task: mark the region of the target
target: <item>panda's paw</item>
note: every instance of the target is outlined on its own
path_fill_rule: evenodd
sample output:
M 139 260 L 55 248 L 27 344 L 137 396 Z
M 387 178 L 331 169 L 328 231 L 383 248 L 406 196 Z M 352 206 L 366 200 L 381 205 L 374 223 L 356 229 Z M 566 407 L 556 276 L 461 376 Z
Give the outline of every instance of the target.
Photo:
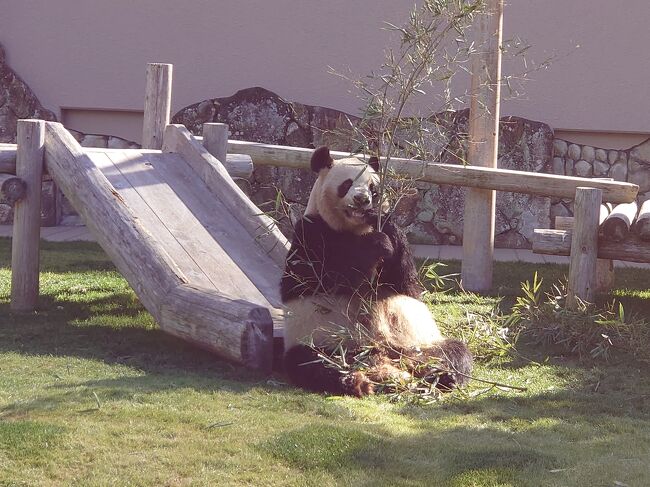
M 370 242 L 370 246 L 374 252 L 376 252 L 378 258 L 386 259 L 392 257 L 394 252 L 394 248 L 390 239 L 385 233 L 381 232 L 372 232 L 367 236 Z
M 374 387 L 366 375 L 361 372 L 352 372 L 342 377 L 341 381 L 343 388 L 345 394 L 360 398 L 374 394 Z

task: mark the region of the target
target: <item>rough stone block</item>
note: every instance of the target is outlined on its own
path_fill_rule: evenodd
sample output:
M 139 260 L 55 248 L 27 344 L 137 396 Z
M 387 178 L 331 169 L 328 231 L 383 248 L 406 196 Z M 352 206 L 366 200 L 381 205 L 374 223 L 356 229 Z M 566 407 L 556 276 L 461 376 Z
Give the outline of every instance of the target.
M 603 149 L 596 149 L 595 154 L 595 159 L 603 162 L 607 162 L 607 151 L 606 151 Z
M 553 173 L 559 175 L 564 175 L 565 167 L 564 159 L 561 157 L 555 157 L 554 156 L 552 165 L 553 169 Z
M 568 144 L 565 140 L 559 139 L 554 139 L 553 144 L 553 148 L 554 156 L 560 157 L 564 157 L 567 153 L 568 149 Z
M 131 142 L 121 138 L 110 136 L 112 137 L 108 137 L 107 143 L 107 147 L 113 149 L 129 149 L 130 147 Z
M 605 162 L 599 161 L 601 160 L 595 160 L 594 164 L 593 162 L 594 176 L 596 176 L 601 177 L 607 175 L 608 172 L 610 168 L 609 164 Z
M 617 161 L 618 157 L 618 151 L 614 150 L 609 150 L 608 153 L 608 162 L 612 165 Z
M 593 169 L 591 164 L 585 160 L 580 160 L 575 163 L 574 169 L 577 176 L 584 177 L 591 177 L 593 174 Z
M 573 176 L 574 174 L 574 161 L 571 159 L 567 158 L 565 161 L 565 175 L 569 176 Z
M 581 155 L 581 148 L 579 145 L 575 144 L 571 144 L 568 148 L 568 152 L 567 153 L 569 158 L 573 159 L 575 161 L 579 160 Z
M 586 145 L 582 147 L 581 156 L 582 159 L 585 160 L 590 163 L 594 161 L 595 157 L 595 151 L 594 147 L 593 147 Z

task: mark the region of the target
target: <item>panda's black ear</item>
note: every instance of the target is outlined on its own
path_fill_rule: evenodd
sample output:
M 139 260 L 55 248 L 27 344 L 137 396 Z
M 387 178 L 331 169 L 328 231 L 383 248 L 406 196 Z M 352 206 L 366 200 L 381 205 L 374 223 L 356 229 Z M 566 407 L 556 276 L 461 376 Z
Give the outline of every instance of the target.
M 311 170 L 317 173 L 326 168 L 331 168 L 333 163 L 333 159 L 331 158 L 329 148 L 325 146 L 321 146 L 314 151 L 311 158 Z
M 368 159 L 368 165 L 371 167 L 377 172 L 379 171 L 379 159 L 377 156 L 373 156 Z

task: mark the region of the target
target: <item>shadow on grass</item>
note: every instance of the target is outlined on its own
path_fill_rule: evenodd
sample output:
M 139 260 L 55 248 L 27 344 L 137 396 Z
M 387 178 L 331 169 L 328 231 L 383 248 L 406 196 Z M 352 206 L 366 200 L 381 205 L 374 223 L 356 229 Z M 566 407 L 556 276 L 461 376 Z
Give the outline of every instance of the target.
M 363 481 L 355 480 L 354 485 L 532 485 L 611 485 L 615 480 L 635 485 L 645 479 L 650 440 L 646 433 L 650 419 L 650 376 L 644 371 L 623 368 L 611 371 L 615 375 L 583 374 L 575 386 L 541 393 L 518 396 L 479 397 L 465 401 L 447 402 L 432 408 L 405 405 L 395 411 L 409 417 L 409 429 L 400 433 L 385 429 L 381 424 L 360 422 L 344 426 L 323 423 L 304 426 L 282 433 L 257 446 L 263 453 L 300 470 L 348 479 L 363 471 Z M 626 378 L 616 377 L 615 372 L 627 372 Z M 633 439 L 636 447 L 630 452 L 628 443 Z
M 57 300 L 50 296 L 42 296 L 39 302 L 39 309 L 36 313 L 24 314 L 11 312 L 8 303 L 0 303 L 0 352 L 15 352 L 23 354 L 81 358 L 99 360 L 109 364 L 120 364 L 135 368 L 147 373 L 161 375 L 188 374 L 196 377 L 230 379 L 251 384 L 260 380 L 259 375 L 221 360 L 214 355 L 167 334 L 159 329 L 131 292 L 120 292 L 81 302 Z M 158 387 L 173 387 L 173 380 L 158 382 Z M 209 381 L 197 381 L 201 388 L 209 388 Z
M 525 445 L 526 441 L 520 441 L 512 434 L 492 428 L 474 429 L 460 426 L 415 434 L 396 435 L 379 426 L 371 425 L 363 428 L 352 426 L 342 427 L 323 424 L 305 426 L 282 434 L 258 446 L 262 452 L 293 467 L 310 472 L 310 477 L 318 471 L 347 479 L 359 472 L 363 472 L 363 480 L 355 479 L 355 485 L 496 485 L 491 483 L 471 483 L 485 480 L 501 482 L 512 482 L 517 480 L 517 473 L 525 469 L 528 474 L 546 470 L 566 466 L 567 461 L 545 451 Z

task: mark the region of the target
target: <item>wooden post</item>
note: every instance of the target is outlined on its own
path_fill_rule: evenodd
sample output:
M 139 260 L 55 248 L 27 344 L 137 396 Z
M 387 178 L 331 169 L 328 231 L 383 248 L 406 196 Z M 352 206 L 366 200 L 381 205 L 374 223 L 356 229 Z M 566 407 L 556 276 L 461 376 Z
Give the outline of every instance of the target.
M 574 310 L 578 309 L 580 300 L 589 303 L 593 303 L 596 290 L 596 265 L 598 249 L 598 232 L 600 212 L 600 207 L 602 199 L 602 190 L 595 188 L 585 188 L 579 187 L 576 191 L 574 207 L 574 226 L 571 245 L 567 300 L 566 305 L 568 309 Z
M 253 171 L 252 157 L 241 154 L 228 154 L 228 125 L 220 123 L 205 123 L 203 126 L 203 145 L 205 149 L 224 165 L 229 174 L 234 180 L 241 179 L 246 179 L 250 177 Z
M 472 78 L 471 91 L 468 162 L 472 166 L 484 166 L 497 168 L 500 92 L 503 0 L 487 0 L 484 13 L 479 17 L 477 45 L 477 51 L 472 54 Z M 495 216 L 495 191 L 482 189 L 469 189 L 465 199 L 463 231 L 463 258 L 461 270 L 462 287 L 471 291 L 487 291 L 492 285 Z
M 225 166 L 226 165 L 228 141 L 228 125 L 221 123 L 205 123 L 203 126 L 203 146 L 217 159 Z
M 16 169 L 17 176 L 25 182 L 25 194 L 23 198 L 17 201 L 15 206 L 12 247 L 12 270 L 11 309 L 15 311 L 31 311 L 36 307 L 39 289 L 39 254 L 41 211 L 41 185 L 43 168 L 45 123 L 40 120 L 19 120 L 17 126 L 17 139 L 18 143 Z
M 142 147 L 146 149 L 161 149 L 163 141 L 163 135 L 165 127 L 170 122 L 171 103 L 172 81 L 172 73 L 173 65 L 169 64 L 153 63 L 148 63 L 146 71 L 146 78 L 143 127 Z

